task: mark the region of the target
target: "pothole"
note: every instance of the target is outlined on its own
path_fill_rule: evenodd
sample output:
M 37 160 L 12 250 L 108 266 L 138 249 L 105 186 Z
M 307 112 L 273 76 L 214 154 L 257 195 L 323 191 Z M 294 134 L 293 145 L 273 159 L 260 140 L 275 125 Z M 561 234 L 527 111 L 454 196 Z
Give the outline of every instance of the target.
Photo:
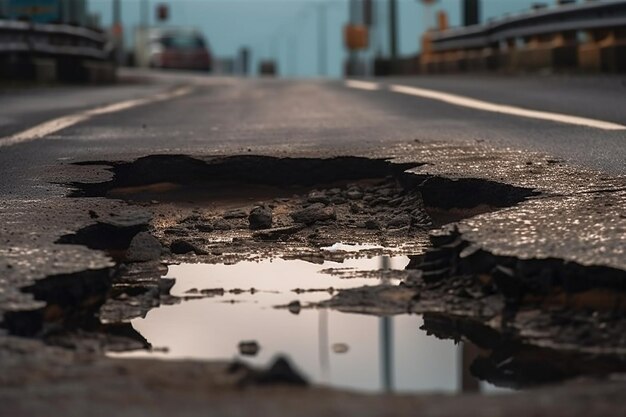
M 99 286 L 88 271 L 69 277 L 50 277 L 25 290 L 48 304 L 44 309 L 5 315 L 4 324 L 13 334 L 41 336 L 50 343 L 73 348 L 120 352 L 141 349 L 124 355 L 242 361 L 264 367 L 277 355 L 286 355 L 314 383 L 369 391 L 494 390 L 488 383 L 515 388 L 558 382 L 581 375 L 601 377 L 624 370 L 623 272 L 614 270 L 570 264 L 557 260 L 526 260 L 497 257 L 466 241 L 455 227 L 439 228 L 444 224 L 514 206 L 535 194 L 532 190 L 468 177 L 455 179 L 405 172 L 418 164 L 397 165 L 387 161 L 362 158 L 299 159 L 244 156 L 195 159 L 184 156 L 152 156 L 125 163 L 92 163 L 111 167 L 112 179 L 104 183 L 74 184 L 74 198 L 112 198 L 127 201 L 126 211 L 90 210 L 91 225 L 59 239 L 59 244 L 78 244 L 106 252 L 117 261 L 116 276 Z M 384 259 L 395 262 L 390 271 Z
M 22 288 L 22 291 L 31 294 L 35 300 L 46 302 L 44 307 L 30 311 L 8 311 L 3 318 L 3 325 L 13 334 L 21 336 L 49 335 L 69 329 L 80 328 L 92 328 L 100 324 L 94 315 L 104 303 L 111 287 L 116 270 L 109 268 L 77 273 L 54 275 L 41 280 L 30 286 Z
M 256 253 L 262 256 L 275 255 L 278 246 L 284 254 L 290 247 L 301 253 L 303 247 L 318 249 L 341 242 L 393 247 L 428 244 L 426 236 L 429 229 L 448 222 L 514 205 L 535 194 L 532 190 L 489 181 L 462 178 L 454 180 L 404 172 L 419 164 L 395 164 L 384 160 L 350 157 L 326 159 L 298 159 L 251 156 L 229 157 L 199 160 L 183 156 L 151 156 L 128 163 L 109 163 L 114 177 L 108 182 L 92 184 L 74 184 L 73 197 L 106 197 L 123 199 L 154 214 L 152 229 L 155 236 L 176 255 L 213 256 L 219 260 L 236 261 L 238 253 L 244 253 L 244 258 Z M 114 256 L 129 249 L 132 223 L 119 227 L 119 219 L 109 213 L 92 213 L 96 224 L 62 239 L 62 243 L 80 243 L 99 250 L 108 244 Z M 118 239 L 111 233 L 112 225 L 117 227 Z
M 126 212 L 90 211 L 93 224 L 59 239 L 60 244 L 79 244 L 109 253 L 118 263 L 120 275 L 97 295 L 107 299 L 97 313 L 97 325 L 68 321 L 66 331 L 47 335 L 48 342 L 80 348 L 81 340 L 89 340 L 107 350 L 124 351 L 118 337 L 128 337 L 128 348 L 152 346 L 167 358 L 239 359 L 236 349 L 240 342 L 258 344 L 260 353 L 250 363 L 264 366 L 273 355 L 288 354 L 313 382 L 365 390 L 477 390 L 482 384 L 467 378 L 470 361 L 465 356 L 469 340 L 460 348 L 453 342 L 430 338 L 420 329 L 420 317 L 402 315 L 391 319 L 390 314 L 406 313 L 414 295 L 403 291 L 430 244 L 429 232 L 443 224 L 515 205 L 536 194 L 532 190 L 484 180 L 462 178 L 454 179 L 405 172 L 419 164 L 400 164 L 364 158 L 302 159 L 244 156 L 197 159 L 184 156 L 152 156 L 125 163 L 83 163 L 110 166 L 112 180 L 102 183 L 74 184 L 74 198 L 111 198 L 125 200 L 130 207 Z M 319 307 L 320 303 L 348 288 L 364 286 L 372 288 L 376 313 L 384 318 L 342 313 Z M 384 274 L 385 283 L 381 286 L 380 256 L 391 256 L 391 261 L 403 263 Z M 464 365 L 450 365 L 460 355 L 466 359 Z M 333 335 L 320 333 L 323 325 L 333 329 Z M 169 264 L 170 272 L 163 275 L 161 261 Z M 385 310 L 405 302 L 400 312 Z M 395 332 L 380 336 L 383 328 Z M 415 365 L 409 358 L 420 353 Z

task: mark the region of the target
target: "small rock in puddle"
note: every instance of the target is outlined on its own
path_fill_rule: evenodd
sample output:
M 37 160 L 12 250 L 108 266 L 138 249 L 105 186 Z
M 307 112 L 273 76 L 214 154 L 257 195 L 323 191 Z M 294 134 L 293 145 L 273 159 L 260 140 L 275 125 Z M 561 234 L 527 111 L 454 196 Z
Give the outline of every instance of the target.
M 256 356 L 260 349 L 258 342 L 254 341 L 241 341 L 238 346 L 240 354 L 246 356 Z
M 170 246 L 171 252 L 175 254 L 185 254 L 193 252 L 198 255 L 206 254 L 206 252 L 192 243 L 182 239 L 177 239 L 172 242 Z
M 297 315 L 299 314 L 301 310 L 301 306 L 300 302 L 296 300 L 297 301 L 290 302 L 287 307 L 289 312 L 295 315 Z
M 347 344 L 343 343 L 336 343 L 332 345 L 332 349 L 334 353 L 341 354 L 346 353 L 349 351 L 349 347 Z
M 286 357 L 280 356 L 274 362 L 267 370 L 255 370 L 240 362 L 236 362 L 231 365 L 229 371 L 232 373 L 242 372 L 243 370 L 244 375 L 239 382 L 239 386 L 256 385 L 284 385 L 305 386 L 309 385 L 308 381 L 296 371 Z

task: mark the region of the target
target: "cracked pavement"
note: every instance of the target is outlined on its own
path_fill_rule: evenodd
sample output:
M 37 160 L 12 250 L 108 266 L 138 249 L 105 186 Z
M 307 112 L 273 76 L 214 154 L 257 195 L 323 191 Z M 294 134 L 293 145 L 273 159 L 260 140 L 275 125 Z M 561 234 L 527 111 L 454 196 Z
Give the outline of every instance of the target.
M 151 155 L 185 155 L 201 161 L 223 156 L 253 155 L 283 158 L 330 158 L 340 156 L 389 159 L 393 164 L 416 163 L 411 173 L 453 180 L 481 179 L 537 191 L 519 204 L 460 218 L 456 224 L 461 237 L 473 251 L 484 251 L 495 257 L 523 260 L 557 260 L 561 263 L 614 270 L 613 290 L 622 291 L 626 264 L 626 184 L 623 133 L 612 133 L 605 139 L 614 152 L 597 157 L 583 149 L 602 140 L 598 132 L 537 121 L 523 121 L 504 116 L 493 120 L 481 113 L 442 107 L 419 99 L 407 106 L 407 98 L 395 98 L 385 92 L 376 97 L 348 90 L 336 82 L 251 81 L 171 75 L 138 74 L 143 79 L 131 89 L 108 90 L 106 98 L 96 93 L 61 110 L 89 107 L 105 102 L 141 96 L 182 84 L 194 86 L 194 92 L 188 96 L 119 113 L 100 116 L 42 139 L 0 149 L 0 241 L 0 315 L 39 310 L 47 304 L 23 289 L 49 277 L 104 270 L 113 275 L 119 273 L 110 252 L 77 244 L 60 244 L 59 240 L 91 225 L 125 217 L 133 219 L 146 217 L 136 225 L 157 228 L 160 206 L 101 197 L 70 197 L 78 184 L 99 184 L 112 179 L 111 162 L 129 162 Z M 84 382 L 99 369 L 106 375 L 132 375 L 123 388 L 110 386 L 111 398 L 124 399 L 124 392 L 154 382 L 158 387 L 142 393 L 140 404 L 168 392 L 162 403 L 175 408 L 172 386 L 131 361 L 112 361 L 90 353 L 87 358 L 30 340 L 1 335 L 3 362 L 9 366 L 0 396 L 14 403 L 14 415 L 29 415 L 57 395 L 68 400 L 72 395 L 49 389 L 51 385 L 63 380 L 60 391 Z M 614 391 L 624 388 L 619 378 L 583 402 L 594 411 L 619 416 L 626 405 Z M 554 415 L 557 411 L 568 414 L 556 405 L 559 398 L 571 396 L 587 388 L 545 388 L 551 403 L 542 407 L 526 404 L 522 410 Z M 16 114 L 15 123 L 1 127 L 6 134 L 61 113 L 52 106 L 28 115 Z M 179 373 L 175 378 L 198 391 L 204 382 L 190 383 L 194 365 L 160 365 L 166 372 Z M 420 403 L 426 415 L 434 410 L 434 401 L 426 396 L 422 399 L 399 399 L 395 406 L 398 416 Z M 326 391 L 322 394 L 357 410 L 361 397 Z M 497 410 L 510 410 L 526 401 L 529 392 L 509 401 L 489 400 Z M 28 405 L 18 391 L 27 385 L 42 398 L 40 404 Z M 452 415 L 478 399 L 463 398 L 441 413 Z M 279 392 L 249 394 L 251 402 L 264 405 Z M 160 266 L 154 265 L 131 276 L 152 281 Z M 192 390 L 189 395 L 199 410 L 207 403 Z M 36 369 L 29 368 L 23 360 L 37 351 Z M 381 407 L 389 398 L 374 398 L 367 400 Z M 606 410 L 601 400 L 606 396 L 615 406 Z M 114 308 L 109 317 L 129 318 Z M 155 306 L 149 303 L 133 313 L 140 314 Z M 84 403 L 75 402 L 74 415 L 79 415 Z M 222 378 L 222 369 L 206 373 Z M 95 400 L 100 404 L 107 402 L 106 394 Z M 224 414 L 234 414 L 238 410 L 223 408 Z M 554 137 L 567 138 L 560 146 Z M 59 365 L 57 354 L 68 362 Z M 76 367 L 69 374 L 64 366 Z M 264 410 L 269 415 L 273 410 L 269 405 Z M 85 360 L 96 368 L 81 365 Z M 367 412 L 379 415 L 375 407 Z M 222 259 L 216 251 L 214 262 Z M 293 412 L 303 411 L 294 405 Z M 547 137 L 550 144 L 540 142 Z

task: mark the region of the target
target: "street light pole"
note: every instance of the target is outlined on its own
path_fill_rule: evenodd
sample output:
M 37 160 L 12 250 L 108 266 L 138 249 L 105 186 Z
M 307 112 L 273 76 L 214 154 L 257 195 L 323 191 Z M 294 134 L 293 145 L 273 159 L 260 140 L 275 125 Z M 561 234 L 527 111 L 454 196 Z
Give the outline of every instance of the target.
M 123 28 L 121 20 L 121 4 L 120 0 L 113 0 L 112 3 L 113 30 L 114 35 L 116 44 L 116 61 L 120 66 L 123 62 L 124 51 L 123 32 Z
M 150 5 L 149 0 L 141 0 L 140 7 L 140 12 L 141 26 L 145 28 L 149 26 L 150 22 Z
M 463 0 L 462 7 L 463 5 L 463 25 L 466 26 L 475 25 L 479 23 L 480 17 L 480 7 L 479 0 Z
M 120 25 L 121 23 L 121 5 L 120 0 L 113 0 L 112 3 L 112 10 L 113 24 L 116 25 Z
M 287 46 L 288 54 L 288 58 L 289 74 L 295 78 L 297 74 L 297 67 L 296 69 L 297 61 L 297 56 L 296 58 L 297 50 L 297 42 L 296 35 L 291 35 L 288 40 Z
M 389 28 L 390 50 L 390 54 L 391 66 L 394 71 L 395 69 L 398 56 L 398 33 L 397 10 L 397 0 L 389 0 Z
M 318 71 L 319 75 L 323 77 L 327 75 L 327 36 L 326 29 L 327 31 L 326 12 L 326 4 L 320 3 L 318 6 Z

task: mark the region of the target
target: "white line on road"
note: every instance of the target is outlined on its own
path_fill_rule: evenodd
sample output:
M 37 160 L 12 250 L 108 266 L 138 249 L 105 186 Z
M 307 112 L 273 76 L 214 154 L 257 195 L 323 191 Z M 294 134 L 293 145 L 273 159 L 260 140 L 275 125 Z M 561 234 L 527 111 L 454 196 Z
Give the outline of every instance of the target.
M 581 117 L 549 112 L 533 110 L 513 106 L 498 104 L 457 95 L 427 89 L 397 85 L 390 85 L 389 90 L 395 92 L 442 101 L 454 105 L 480 110 L 506 114 L 522 117 L 539 119 L 552 121 L 569 124 L 591 127 L 606 130 L 626 130 L 626 126 L 599 120 Z
M 95 116 L 117 112 L 139 106 L 167 100 L 182 96 L 188 94 L 192 91 L 192 87 L 184 86 L 171 91 L 157 94 L 149 97 L 137 99 L 128 100 L 100 107 L 70 115 L 61 117 L 47 121 L 31 128 L 4 138 L 0 138 L 0 147 L 7 146 L 42 138 L 51 134 L 89 119 Z
M 351 88 L 367 90 L 372 91 L 377 90 L 380 88 L 378 84 L 373 82 L 360 81 L 354 80 L 347 80 L 345 83 L 346 86 Z
M 441 101 L 450 104 L 479 110 L 530 118 L 545 120 L 574 125 L 590 127 L 605 130 L 626 130 L 626 126 L 615 123 L 594 119 L 563 114 L 529 109 L 514 106 L 499 104 L 429 89 L 399 85 L 389 85 L 390 91 L 413 96 Z M 377 83 L 349 80 L 345 82 L 347 87 L 369 90 L 377 90 L 381 88 Z

